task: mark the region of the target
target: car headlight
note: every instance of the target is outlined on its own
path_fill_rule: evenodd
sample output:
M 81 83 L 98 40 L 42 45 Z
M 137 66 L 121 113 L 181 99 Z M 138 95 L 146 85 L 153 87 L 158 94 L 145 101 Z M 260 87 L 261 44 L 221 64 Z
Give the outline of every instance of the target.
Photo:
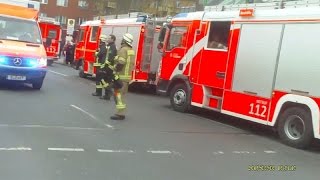
M 3 56 L 0 56 L 0 64 L 6 64 L 7 62 L 7 58 Z
M 43 58 L 38 59 L 38 66 L 41 67 L 46 67 L 47 65 L 47 58 L 45 57 L 41 57 Z

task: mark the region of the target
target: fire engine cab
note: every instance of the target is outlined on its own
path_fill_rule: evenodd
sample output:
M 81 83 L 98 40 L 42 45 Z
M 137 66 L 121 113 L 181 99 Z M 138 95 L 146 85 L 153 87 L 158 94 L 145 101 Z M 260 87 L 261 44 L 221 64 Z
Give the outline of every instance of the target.
M 163 54 L 159 69 L 159 81 L 157 87 L 159 93 L 169 95 L 172 107 L 177 111 L 186 112 L 193 106 L 212 110 L 247 120 L 277 128 L 280 139 L 286 144 L 298 148 L 304 148 L 308 146 L 313 138 L 320 139 L 320 116 L 319 112 L 320 98 L 319 74 L 320 68 L 320 61 L 317 59 L 320 45 L 320 13 L 319 0 L 304 2 L 269 3 L 238 5 L 233 5 L 209 7 L 204 12 L 184 13 L 176 15 L 169 24 L 161 30 L 160 43 L 158 47 Z
M 59 22 L 56 22 L 54 18 L 44 17 L 39 17 L 39 20 L 38 20 L 42 35 L 43 42 L 46 49 L 48 65 L 51 66 L 54 61 L 58 60 L 59 52 L 60 48 L 61 36 L 61 31 L 62 33 L 61 27 Z
M 135 51 L 135 68 L 132 73 L 132 81 L 129 83 L 135 83 L 151 85 L 155 85 L 156 76 L 160 59 L 162 54 L 158 52 L 157 47 L 159 33 L 159 29 L 155 21 L 147 16 L 140 16 L 132 18 L 112 19 L 87 21 L 80 26 L 79 38 L 76 47 L 75 59 L 82 62 L 82 66 L 79 71 L 79 77 L 95 76 L 96 70 L 93 65 L 95 61 L 94 53 L 98 47 L 99 42 L 98 41 L 100 34 L 108 35 L 112 34 L 116 36 L 116 43 L 117 49 L 119 49 L 122 37 L 127 32 L 132 34 L 134 38 L 133 47 Z

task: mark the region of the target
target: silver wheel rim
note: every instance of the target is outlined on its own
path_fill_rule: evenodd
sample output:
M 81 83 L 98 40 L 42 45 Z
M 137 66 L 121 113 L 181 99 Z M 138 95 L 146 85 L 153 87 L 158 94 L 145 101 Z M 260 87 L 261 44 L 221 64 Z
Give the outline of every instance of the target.
M 304 135 L 305 131 L 305 126 L 304 122 L 302 118 L 296 115 L 290 115 L 285 123 L 284 129 L 285 127 L 285 132 L 286 136 L 292 140 L 297 140 L 301 138 Z
M 173 99 L 175 104 L 180 106 L 186 102 L 186 92 L 182 89 L 178 89 L 175 93 Z

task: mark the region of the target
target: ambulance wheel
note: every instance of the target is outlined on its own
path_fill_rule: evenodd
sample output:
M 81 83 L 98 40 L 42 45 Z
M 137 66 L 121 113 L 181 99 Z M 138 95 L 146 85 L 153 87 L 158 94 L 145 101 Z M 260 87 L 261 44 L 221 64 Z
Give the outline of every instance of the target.
M 36 81 L 32 83 L 32 85 L 33 89 L 40 90 L 41 89 L 43 84 L 43 80 L 38 80 L 40 81 Z
M 172 89 L 170 95 L 170 99 L 171 105 L 175 111 L 182 112 L 188 112 L 190 109 L 190 93 L 187 87 L 184 83 L 178 83 L 180 84 L 176 84 Z
M 311 113 L 307 110 L 303 108 L 297 107 L 293 107 L 286 109 L 280 117 L 278 127 L 278 133 L 283 143 L 292 147 L 298 148 L 299 149 L 303 149 L 307 148 L 313 139 L 313 135 L 312 120 Z
M 53 62 L 53 60 L 47 60 L 47 64 L 48 66 L 52 66 Z

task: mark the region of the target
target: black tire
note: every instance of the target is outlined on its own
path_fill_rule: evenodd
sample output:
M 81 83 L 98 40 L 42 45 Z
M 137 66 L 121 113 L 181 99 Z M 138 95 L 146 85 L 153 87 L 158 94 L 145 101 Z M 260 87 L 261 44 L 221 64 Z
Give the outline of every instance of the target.
M 177 84 L 172 88 L 172 89 L 170 93 L 170 101 L 171 105 L 175 111 L 181 112 L 185 113 L 191 110 L 191 102 L 190 98 L 191 96 L 189 90 L 186 85 L 187 84 L 181 83 Z
M 312 118 L 310 113 L 305 109 L 298 107 L 294 107 L 286 109 L 281 115 L 280 115 L 278 127 L 278 133 L 283 143 L 292 147 L 300 149 L 304 149 L 308 147 L 312 141 L 314 136 L 313 135 Z
M 40 90 L 41 89 L 43 84 L 43 80 L 38 80 L 40 81 L 36 81 L 32 83 L 32 85 L 33 89 Z
M 47 60 L 47 64 L 48 66 L 52 66 L 53 62 L 53 60 Z

